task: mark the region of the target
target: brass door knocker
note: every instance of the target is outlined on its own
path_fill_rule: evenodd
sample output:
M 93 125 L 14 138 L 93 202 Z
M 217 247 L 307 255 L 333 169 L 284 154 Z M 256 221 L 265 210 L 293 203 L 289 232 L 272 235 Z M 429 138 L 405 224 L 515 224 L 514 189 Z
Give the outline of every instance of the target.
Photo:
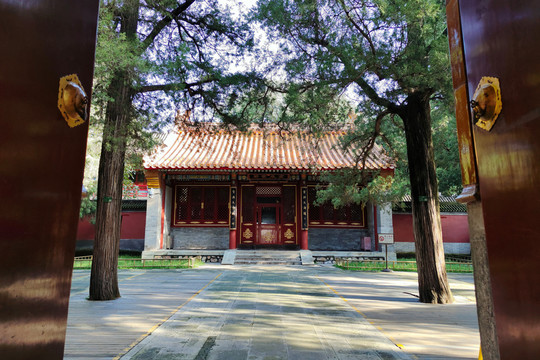
M 58 99 L 58 107 L 64 118 L 70 127 L 74 127 L 83 123 L 87 120 L 88 114 L 88 98 L 76 74 L 73 74 L 62 77 L 60 81 Z
M 481 128 L 488 131 L 493 127 L 502 109 L 501 91 L 498 79 L 493 77 L 482 77 L 477 87 L 470 104 L 472 108 L 474 116 L 474 123 Z

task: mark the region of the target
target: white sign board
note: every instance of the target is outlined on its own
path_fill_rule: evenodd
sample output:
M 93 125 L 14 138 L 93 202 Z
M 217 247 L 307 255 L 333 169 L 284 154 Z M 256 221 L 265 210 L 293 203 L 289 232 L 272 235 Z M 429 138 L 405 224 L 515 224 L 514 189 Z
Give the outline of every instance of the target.
M 379 234 L 378 236 L 378 240 L 379 244 L 393 244 L 394 242 L 394 238 L 393 234 Z

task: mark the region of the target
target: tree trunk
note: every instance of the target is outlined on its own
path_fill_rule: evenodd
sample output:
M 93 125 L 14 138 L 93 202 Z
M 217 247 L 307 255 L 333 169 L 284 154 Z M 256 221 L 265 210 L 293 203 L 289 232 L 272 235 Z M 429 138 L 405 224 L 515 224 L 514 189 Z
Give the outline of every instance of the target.
M 117 272 L 121 229 L 121 220 L 122 192 L 124 173 L 124 164 L 127 140 L 127 129 L 131 120 L 131 111 L 132 103 L 131 94 L 133 81 L 132 77 L 133 71 L 127 67 L 116 72 L 108 88 L 108 94 L 111 99 L 107 104 L 98 177 L 97 205 L 94 246 L 89 295 L 89 300 L 111 300 L 120 297 Z M 126 0 L 121 10 L 121 25 L 120 32 L 126 34 L 127 39 L 135 41 L 138 21 L 139 0 Z
M 431 124 L 429 94 L 414 94 L 409 96 L 405 112 L 402 116 L 405 128 L 412 201 L 413 228 L 415 240 L 418 275 L 420 301 L 426 303 L 452 303 L 453 299 L 447 278 L 440 220 L 438 189 L 431 131 Z
M 89 300 L 111 300 L 120 297 L 118 285 L 117 272 L 121 226 L 122 189 L 124 173 L 124 164 L 126 145 L 126 130 L 129 120 L 129 110 L 131 106 L 129 95 L 129 87 L 122 75 L 118 75 L 110 86 L 115 95 L 114 101 L 108 103 L 103 135 L 103 141 L 98 176 L 97 204 L 95 234 Z
M 103 149 L 101 155 L 99 170 L 97 213 L 96 211 L 96 230 L 94 244 L 89 296 L 89 300 L 111 300 L 120 297 L 118 285 L 117 271 L 121 222 L 121 205 L 124 155 L 122 151 L 107 150 Z

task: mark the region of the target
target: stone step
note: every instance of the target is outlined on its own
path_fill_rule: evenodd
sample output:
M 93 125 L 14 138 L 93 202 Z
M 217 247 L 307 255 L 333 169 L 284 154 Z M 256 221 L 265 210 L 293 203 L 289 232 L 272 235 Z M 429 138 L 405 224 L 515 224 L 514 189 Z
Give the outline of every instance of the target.
M 279 260 L 293 260 L 300 259 L 300 256 L 291 257 L 271 256 L 248 256 L 244 255 L 242 256 L 236 256 L 236 259 L 255 259 L 274 260 L 272 259 Z
M 298 251 L 286 251 L 252 250 L 238 250 L 233 264 L 248 265 L 262 264 L 273 265 L 303 265 Z
M 269 260 L 235 260 L 234 264 L 237 265 L 302 265 L 301 261 L 300 260 L 296 261 L 281 261 L 273 260 L 275 261 Z
M 301 258 L 300 257 L 294 258 L 289 258 L 259 257 L 236 257 L 235 262 L 242 261 L 274 261 L 289 262 L 293 261 L 294 262 L 301 262 Z
M 287 258 L 292 257 L 298 257 L 299 255 L 299 251 L 275 251 L 255 250 L 237 250 L 236 256 L 259 256 L 261 257 L 270 256 Z
M 238 255 L 237 254 L 236 259 L 267 259 L 272 260 L 270 259 L 285 260 L 289 260 L 300 259 L 300 256 L 289 257 L 271 256 L 264 256 L 244 255 Z

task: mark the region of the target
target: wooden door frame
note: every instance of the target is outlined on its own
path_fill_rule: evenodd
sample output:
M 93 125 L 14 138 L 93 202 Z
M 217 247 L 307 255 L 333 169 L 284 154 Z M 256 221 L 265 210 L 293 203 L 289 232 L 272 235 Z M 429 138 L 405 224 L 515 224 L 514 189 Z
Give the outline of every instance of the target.
M 257 200 L 255 204 L 256 218 L 256 234 L 255 245 L 282 245 L 281 229 L 283 212 L 282 209 L 282 205 L 281 201 L 276 204 L 272 204 L 258 203 Z M 264 225 L 270 226 L 274 225 L 277 236 L 276 242 L 269 243 L 265 242 L 261 242 L 262 234 L 261 236 L 261 231 Z M 276 224 L 262 224 L 262 213 L 261 209 L 266 207 L 269 208 L 275 208 L 277 213 L 276 216 Z

